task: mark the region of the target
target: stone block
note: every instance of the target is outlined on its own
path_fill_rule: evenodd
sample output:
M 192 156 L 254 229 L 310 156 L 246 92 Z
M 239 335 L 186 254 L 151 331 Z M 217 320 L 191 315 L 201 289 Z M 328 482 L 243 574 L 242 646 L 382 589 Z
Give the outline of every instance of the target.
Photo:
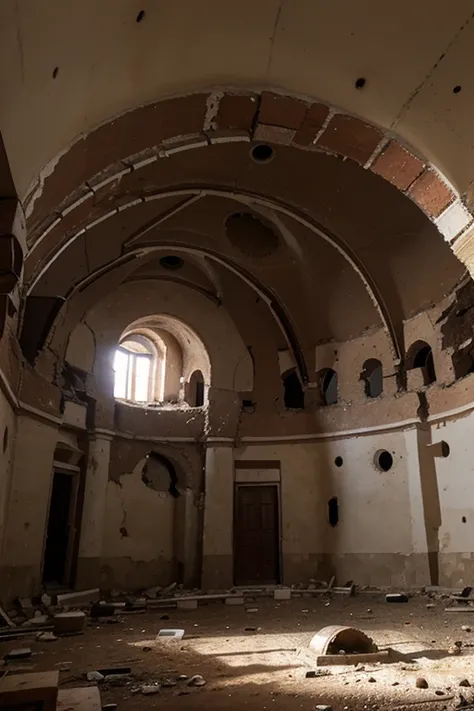
M 242 605 L 244 604 L 244 600 L 243 596 L 234 596 L 230 597 L 226 597 L 225 600 L 225 604 L 228 605 L 238 605 Z
M 73 611 L 69 612 L 59 613 L 53 617 L 54 625 L 54 632 L 57 634 L 75 634 L 80 633 L 83 631 L 85 623 L 85 614 L 81 611 Z
M 43 711 L 56 711 L 57 706 L 59 671 L 54 672 L 34 673 L 22 674 L 7 676 L 0 679 L 0 709 L 7 709 L 11 711 L 17 708 L 19 711 L 24 708 L 39 708 Z
M 290 600 L 291 598 L 291 589 L 289 588 L 276 588 L 274 591 L 274 599 L 277 600 Z
M 197 609 L 198 605 L 198 601 L 193 599 L 187 600 L 182 599 L 184 600 L 179 600 L 177 603 L 177 608 L 179 609 L 188 610 L 192 610 Z

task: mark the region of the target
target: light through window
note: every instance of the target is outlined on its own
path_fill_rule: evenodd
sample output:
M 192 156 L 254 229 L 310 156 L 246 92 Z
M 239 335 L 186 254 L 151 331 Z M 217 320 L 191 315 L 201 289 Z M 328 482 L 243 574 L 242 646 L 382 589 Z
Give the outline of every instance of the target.
M 117 347 L 114 358 L 114 370 L 115 374 L 114 389 L 114 396 L 119 399 L 123 399 L 138 402 L 146 402 L 153 399 L 153 364 L 154 358 L 151 346 L 145 337 L 134 336 Z

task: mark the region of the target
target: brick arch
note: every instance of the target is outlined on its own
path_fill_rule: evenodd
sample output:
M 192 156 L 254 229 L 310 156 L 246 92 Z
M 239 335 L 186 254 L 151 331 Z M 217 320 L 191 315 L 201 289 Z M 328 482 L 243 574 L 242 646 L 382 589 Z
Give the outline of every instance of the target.
M 386 180 L 416 204 L 430 219 L 463 262 L 468 263 L 471 249 L 466 243 L 474 218 L 455 191 L 433 166 L 392 134 L 351 115 L 342 112 L 321 102 L 313 102 L 273 92 L 245 93 L 234 91 L 215 91 L 178 97 L 135 109 L 98 128 L 78 141 L 51 166 L 47 167 L 25 201 L 25 211 L 28 216 L 30 258 L 42 257 L 54 250 L 54 242 L 44 244 L 70 231 L 75 220 L 90 209 L 91 221 L 98 222 L 126 207 L 109 201 L 105 209 L 95 204 L 96 196 L 113 191 L 122 176 L 178 151 L 202 148 L 211 143 L 242 141 L 266 142 L 335 155 L 355 162 Z

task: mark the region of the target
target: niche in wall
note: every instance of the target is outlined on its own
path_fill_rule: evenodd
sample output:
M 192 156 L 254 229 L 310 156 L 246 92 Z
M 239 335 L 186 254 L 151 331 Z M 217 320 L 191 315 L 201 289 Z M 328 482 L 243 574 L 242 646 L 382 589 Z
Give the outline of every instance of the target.
M 419 368 L 421 369 L 423 380 L 423 384 L 426 386 L 436 381 L 436 375 L 433 357 L 432 349 L 426 342 L 419 340 L 412 344 L 407 353 L 405 363 L 407 371 Z
M 304 409 L 304 392 L 297 374 L 295 370 L 293 369 L 283 374 L 282 378 L 284 390 L 284 403 L 286 408 L 293 409 Z
M 322 404 L 327 406 L 336 404 L 338 400 L 338 380 L 336 371 L 330 368 L 324 368 L 317 373 L 317 376 L 319 384 Z
M 333 527 L 337 526 L 339 519 L 339 512 L 338 501 L 337 497 L 331 497 L 328 502 L 328 518 L 329 524 Z

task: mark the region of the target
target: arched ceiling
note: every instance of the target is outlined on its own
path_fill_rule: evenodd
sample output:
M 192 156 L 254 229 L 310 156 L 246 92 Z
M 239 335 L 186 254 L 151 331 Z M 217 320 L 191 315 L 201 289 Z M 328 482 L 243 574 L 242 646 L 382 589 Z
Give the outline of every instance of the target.
M 124 112 L 169 96 L 221 85 L 245 88 L 273 88 L 305 97 L 322 100 L 397 133 L 431 161 L 451 180 L 461 194 L 467 191 L 474 176 L 474 144 L 470 138 L 474 88 L 471 81 L 471 49 L 474 38 L 473 3 L 463 0 L 451 4 L 438 0 L 400 0 L 396 3 L 372 0 L 356 3 L 345 0 L 268 0 L 232 2 L 219 0 L 175 0 L 171 3 L 158 3 L 151 0 L 84 0 L 78 4 L 54 0 L 39 3 L 28 0 L 4 0 L 0 5 L 0 125 L 19 195 L 23 197 L 40 172 L 78 137 Z M 356 89 L 355 81 L 362 76 L 367 81 L 362 89 Z M 144 10 L 142 22 L 136 22 L 139 11 Z

